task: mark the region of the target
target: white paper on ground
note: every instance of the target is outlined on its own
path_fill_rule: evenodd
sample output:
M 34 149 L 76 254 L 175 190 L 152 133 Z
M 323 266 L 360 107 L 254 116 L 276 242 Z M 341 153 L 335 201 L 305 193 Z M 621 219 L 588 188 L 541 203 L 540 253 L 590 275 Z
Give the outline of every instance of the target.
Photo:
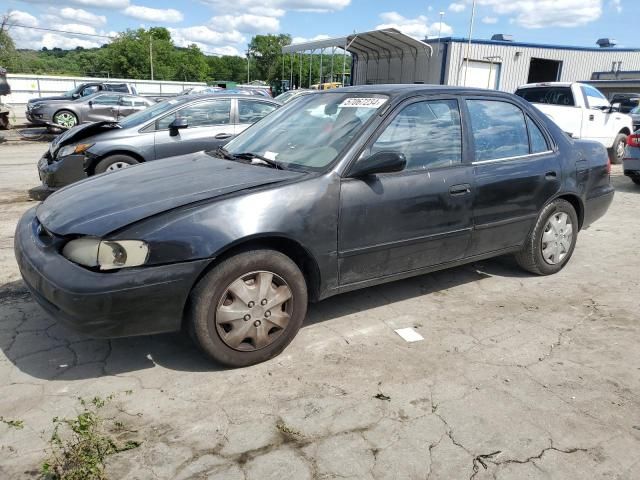
M 394 330 L 397 334 L 407 342 L 414 342 L 424 340 L 424 337 L 417 332 L 414 328 L 403 328 Z

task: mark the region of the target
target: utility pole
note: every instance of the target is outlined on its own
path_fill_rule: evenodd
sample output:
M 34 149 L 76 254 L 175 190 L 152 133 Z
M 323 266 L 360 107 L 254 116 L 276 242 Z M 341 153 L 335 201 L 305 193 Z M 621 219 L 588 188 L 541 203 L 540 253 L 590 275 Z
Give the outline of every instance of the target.
M 466 64 L 464 76 L 463 85 L 466 86 L 467 84 L 467 74 L 469 66 L 470 53 L 471 45 L 471 39 L 473 30 L 473 26 L 475 14 L 476 4 L 476 0 L 473 0 L 471 17 L 470 20 L 469 28 L 468 41 L 466 55 Z
M 438 42 L 437 43 L 438 55 L 440 55 L 440 44 L 441 40 L 442 24 L 445 13 L 444 11 L 440 11 L 439 14 L 440 18 L 439 25 Z
M 150 67 L 151 79 L 153 82 L 154 78 L 153 61 L 152 42 L 152 34 L 150 34 L 149 51 L 150 63 Z
M 247 54 L 247 84 L 251 83 L 250 82 L 250 50 L 248 47 L 247 51 L 246 56 Z

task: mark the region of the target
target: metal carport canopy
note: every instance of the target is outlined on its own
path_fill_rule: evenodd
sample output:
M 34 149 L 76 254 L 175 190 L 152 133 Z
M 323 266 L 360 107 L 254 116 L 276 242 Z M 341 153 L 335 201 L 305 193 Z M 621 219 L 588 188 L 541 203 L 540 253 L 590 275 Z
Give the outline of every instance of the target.
M 360 33 L 355 33 L 348 36 L 325 39 L 283 46 L 282 54 L 292 54 L 307 52 L 313 53 L 319 50 L 322 57 L 326 49 L 331 49 L 332 57 L 336 48 L 343 49 L 345 56 L 348 51 L 358 62 L 365 61 L 363 83 L 371 83 L 369 77 L 369 61 L 375 62 L 376 68 L 376 77 L 372 83 L 403 83 L 401 82 L 390 82 L 392 70 L 392 60 L 399 64 L 400 70 L 399 77 L 402 81 L 403 75 L 402 69 L 406 66 L 404 60 L 406 55 L 412 60 L 413 72 L 411 81 L 416 82 L 418 56 L 424 53 L 429 59 L 434 51 L 430 45 L 403 34 L 399 30 L 392 28 L 383 29 Z M 386 64 L 386 77 L 380 77 L 380 65 Z M 346 61 L 346 57 L 343 61 L 343 68 Z M 322 69 L 319 76 L 322 78 Z

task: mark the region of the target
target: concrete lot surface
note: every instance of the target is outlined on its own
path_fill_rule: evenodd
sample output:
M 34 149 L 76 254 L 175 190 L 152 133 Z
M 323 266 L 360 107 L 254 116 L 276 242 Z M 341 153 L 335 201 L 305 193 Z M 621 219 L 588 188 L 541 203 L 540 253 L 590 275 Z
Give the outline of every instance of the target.
M 340 296 L 313 306 L 304 327 L 288 349 L 276 359 L 247 369 L 227 370 L 205 360 L 181 334 L 102 341 L 83 337 L 54 322 L 33 302 L 20 279 L 13 253 L 13 231 L 20 214 L 35 204 L 26 200 L 24 190 L 37 184 L 36 162 L 46 145 L 9 142 L 0 146 L 0 416 L 25 422 L 21 430 L 0 422 L 0 479 L 30 478 L 39 470 L 54 416 L 72 416 L 78 407 L 77 397 L 115 394 L 118 413 L 143 443 L 140 447 L 109 457 L 108 472 L 112 479 L 422 479 L 640 479 L 640 350 L 639 299 L 640 191 L 614 167 L 615 200 L 607 216 L 579 235 L 577 249 L 568 267 L 553 277 L 537 277 L 522 272 L 510 258 L 501 258 Z M 393 331 L 402 327 L 414 328 L 425 340 L 408 344 Z

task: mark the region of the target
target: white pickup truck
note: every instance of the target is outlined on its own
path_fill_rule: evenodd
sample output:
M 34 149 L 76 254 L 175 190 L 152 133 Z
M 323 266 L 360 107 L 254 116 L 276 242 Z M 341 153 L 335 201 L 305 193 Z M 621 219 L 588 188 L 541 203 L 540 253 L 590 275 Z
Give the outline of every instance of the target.
M 519 87 L 515 94 L 527 100 L 548 116 L 566 132 L 574 138 L 593 140 L 602 144 L 608 149 L 610 158 L 612 163 L 621 163 L 624 154 L 627 136 L 633 132 L 633 126 L 631 117 L 617 111 L 616 104 L 612 106 L 603 94 L 595 88 L 589 85 L 578 83 L 549 82 L 545 83 L 527 84 Z

